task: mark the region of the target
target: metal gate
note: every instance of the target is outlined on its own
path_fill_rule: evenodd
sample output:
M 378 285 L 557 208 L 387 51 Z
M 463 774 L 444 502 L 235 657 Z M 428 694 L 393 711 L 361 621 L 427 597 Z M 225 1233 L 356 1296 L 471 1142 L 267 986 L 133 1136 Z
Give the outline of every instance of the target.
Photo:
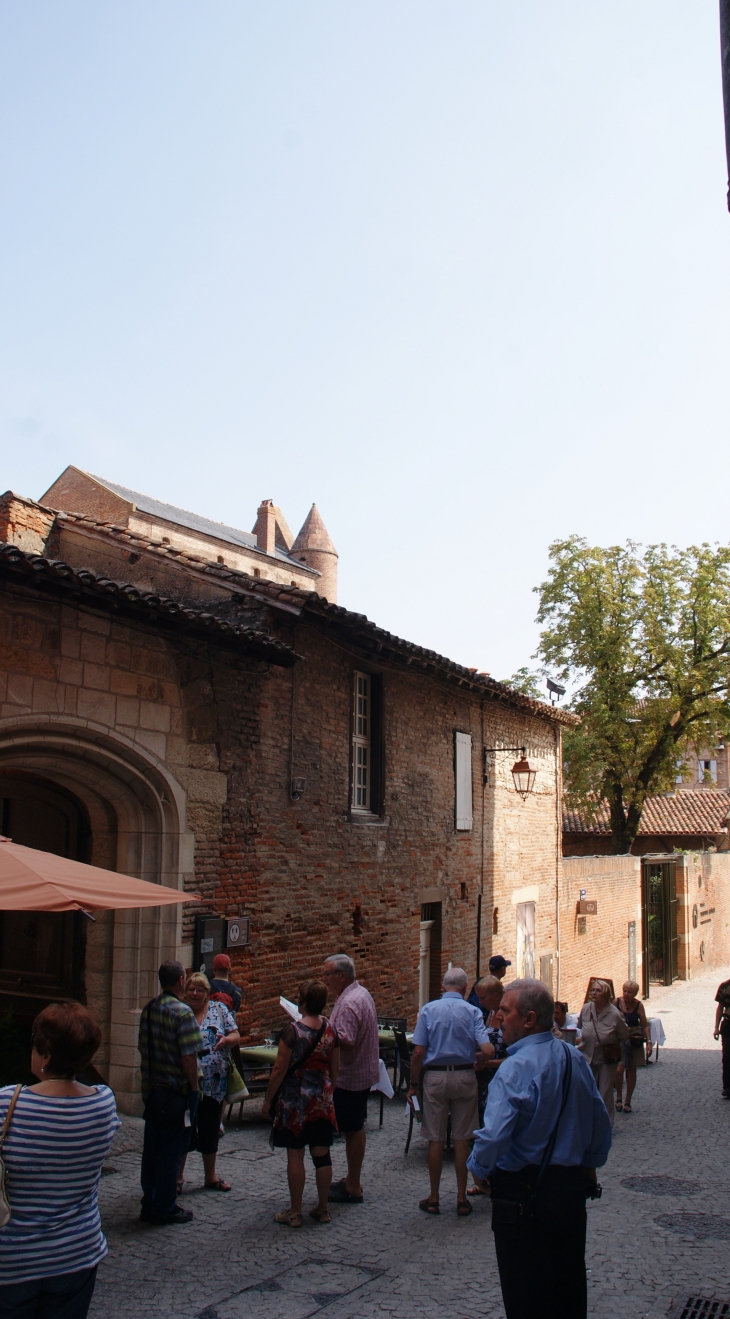
M 648 996 L 650 983 L 669 985 L 678 977 L 678 902 L 676 886 L 676 864 L 672 861 L 655 862 L 647 859 L 642 864 L 642 902 L 644 955 L 643 960 L 644 995 Z

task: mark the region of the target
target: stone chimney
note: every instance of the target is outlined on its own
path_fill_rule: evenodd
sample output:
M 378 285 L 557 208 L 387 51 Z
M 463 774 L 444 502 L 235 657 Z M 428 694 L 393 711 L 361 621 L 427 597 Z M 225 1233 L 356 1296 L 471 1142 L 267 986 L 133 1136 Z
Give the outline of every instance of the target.
M 314 503 L 291 549 L 291 556 L 304 564 L 319 571 L 321 575 L 315 586 L 316 592 L 332 603 L 336 603 L 337 593 L 338 555 L 316 505 Z
M 259 507 L 254 532 L 256 536 L 258 548 L 269 555 L 274 556 L 276 545 L 276 509 L 272 500 L 263 500 Z

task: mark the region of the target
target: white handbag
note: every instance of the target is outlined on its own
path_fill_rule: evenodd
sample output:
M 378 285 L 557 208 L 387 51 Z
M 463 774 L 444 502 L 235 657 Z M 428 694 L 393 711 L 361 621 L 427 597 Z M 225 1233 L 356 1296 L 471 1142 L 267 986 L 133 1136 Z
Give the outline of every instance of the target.
M 11 1209 L 7 1193 L 7 1172 L 2 1155 L 2 1151 L 15 1107 L 23 1085 L 19 1084 L 16 1088 L 10 1102 L 0 1136 L 0 1229 L 7 1225 L 11 1217 Z

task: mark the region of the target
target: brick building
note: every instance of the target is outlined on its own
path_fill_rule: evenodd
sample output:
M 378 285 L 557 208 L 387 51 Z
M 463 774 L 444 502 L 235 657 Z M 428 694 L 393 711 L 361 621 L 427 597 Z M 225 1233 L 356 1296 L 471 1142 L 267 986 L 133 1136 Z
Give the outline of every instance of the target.
M 337 555 L 315 507 L 294 541 L 278 508 L 265 501 L 252 534 L 218 526 L 69 468 L 39 504 L 8 494 L 0 499 L 0 782 L 5 832 L 23 841 L 202 894 L 201 912 L 250 919 L 251 943 L 233 954 L 234 976 L 245 987 L 241 1026 L 245 1039 L 258 1040 L 279 1022 L 278 1000 L 334 950 L 350 950 L 382 1013 L 415 1017 L 420 1000 L 435 993 L 447 962 L 462 963 L 472 976 L 494 950 L 511 958 L 517 972 L 537 972 L 559 989 L 561 726 L 572 717 L 398 637 L 334 603 Z M 155 968 L 164 955 L 193 961 L 193 907 L 175 910 L 105 914 L 91 927 L 81 916 L 3 919 L 0 940 L 0 992 L 19 1017 L 30 1015 L 44 999 L 64 993 L 85 997 L 105 1029 L 99 1067 L 129 1111 L 137 1106 L 136 1025 L 139 1009 L 155 987 Z M 532 792 L 519 795 L 511 772 L 523 746 L 536 773 Z

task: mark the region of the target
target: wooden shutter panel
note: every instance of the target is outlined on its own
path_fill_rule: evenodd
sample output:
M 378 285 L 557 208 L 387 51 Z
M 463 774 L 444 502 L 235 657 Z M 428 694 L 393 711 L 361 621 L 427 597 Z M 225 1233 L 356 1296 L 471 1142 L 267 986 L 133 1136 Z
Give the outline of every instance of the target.
M 472 812 L 472 740 L 470 735 L 456 731 L 455 736 L 455 826 L 457 830 L 470 831 L 473 823 Z

